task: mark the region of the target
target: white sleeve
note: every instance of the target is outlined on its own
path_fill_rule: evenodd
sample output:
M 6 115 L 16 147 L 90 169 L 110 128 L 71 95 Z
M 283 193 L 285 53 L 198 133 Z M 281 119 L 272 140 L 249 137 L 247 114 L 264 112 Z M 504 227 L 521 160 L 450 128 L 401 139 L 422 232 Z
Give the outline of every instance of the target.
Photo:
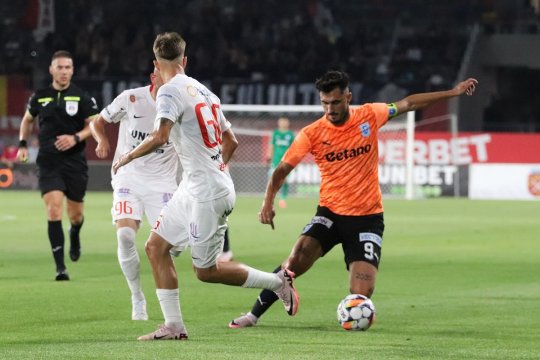
M 155 128 L 159 128 L 159 123 L 161 118 L 165 118 L 173 122 L 177 122 L 181 117 L 184 111 L 182 101 L 181 103 L 181 98 L 175 88 L 175 87 L 168 84 L 165 84 L 159 88 L 156 99 L 156 120 L 154 124 Z
M 100 114 L 107 122 L 112 123 L 117 123 L 121 121 L 127 114 L 127 100 L 128 96 L 127 91 L 124 91 L 114 99 L 113 102 L 106 106 L 100 113 Z
M 222 132 L 224 132 L 230 129 L 231 128 L 231 124 L 226 118 L 221 108 L 221 106 L 220 106 L 216 109 L 218 110 L 217 113 L 219 124 Z

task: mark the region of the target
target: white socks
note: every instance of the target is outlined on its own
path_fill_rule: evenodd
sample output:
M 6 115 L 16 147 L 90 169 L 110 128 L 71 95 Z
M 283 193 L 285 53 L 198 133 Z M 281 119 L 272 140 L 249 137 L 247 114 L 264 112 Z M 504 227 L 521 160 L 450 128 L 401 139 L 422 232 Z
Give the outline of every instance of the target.
M 265 272 L 246 266 L 248 272 L 248 276 L 245 282 L 241 287 L 250 288 L 256 288 L 267 289 L 273 291 L 280 289 L 283 285 L 281 278 L 279 278 L 277 274 Z
M 160 303 L 161 309 L 165 319 L 165 324 L 166 326 L 175 330 L 180 330 L 184 329 L 183 319 L 182 318 L 179 299 L 179 289 L 156 289 L 157 296 Z
M 133 301 L 139 301 L 145 299 L 142 291 L 139 273 L 140 265 L 140 261 L 135 242 L 136 236 L 136 231 L 129 227 L 122 227 L 117 230 L 118 249 L 117 250 L 118 260 L 123 273 L 126 279 L 131 292 Z

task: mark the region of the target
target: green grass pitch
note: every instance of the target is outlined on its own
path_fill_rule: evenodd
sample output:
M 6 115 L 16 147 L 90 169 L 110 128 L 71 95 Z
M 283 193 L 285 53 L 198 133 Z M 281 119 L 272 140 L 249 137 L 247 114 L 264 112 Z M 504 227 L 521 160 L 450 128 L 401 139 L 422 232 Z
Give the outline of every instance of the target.
M 137 336 L 155 329 L 162 318 L 148 264 L 143 248 L 149 229 L 145 223 L 138 235 L 138 245 L 142 261 L 142 278 L 151 320 L 144 322 L 131 322 L 129 291 L 117 263 L 115 232 L 110 219 L 111 193 L 89 193 L 86 200 L 86 220 L 82 231 L 83 253 L 78 263 L 67 262 L 72 281 L 54 282 L 54 267 L 46 234 L 45 211 L 38 192 L 19 192 L 1 191 L 0 199 L 0 359 L 539 359 L 540 352 L 540 202 L 480 201 L 445 199 L 415 201 L 387 200 L 385 204 L 386 228 L 381 266 L 373 300 L 377 309 L 377 320 L 368 332 L 347 332 L 339 328 L 336 319 L 336 305 L 348 292 L 348 282 L 340 248 L 336 248 L 296 282 L 301 298 L 300 310 L 295 318 L 288 317 L 278 302 L 254 328 L 232 330 L 227 327 L 228 321 L 251 308 L 258 290 L 202 283 L 195 279 L 187 253 L 176 260 L 180 280 L 181 306 L 190 337 L 189 341 L 137 342 Z M 236 259 L 258 268 L 272 270 L 287 256 L 298 234 L 314 213 L 316 200 L 290 199 L 288 209 L 277 209 L 275 231 L 258 223 L 257 218 L 261 198 L 240 197 L 230 218 L 232 246 Z

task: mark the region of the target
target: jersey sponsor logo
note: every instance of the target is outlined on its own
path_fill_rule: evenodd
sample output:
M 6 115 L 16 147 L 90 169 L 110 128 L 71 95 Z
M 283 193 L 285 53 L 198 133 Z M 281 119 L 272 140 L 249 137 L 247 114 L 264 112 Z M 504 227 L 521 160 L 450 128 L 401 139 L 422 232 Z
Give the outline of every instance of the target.
M 132 116 L 136 119 L 142 118 L 145 116 L 139 116 L 135 114 Z
M 149 134 L 150 133 L 143 132 L 136 129 L 133 129 L 131 132 L 131 134 L 132 138 L 138 140 L 143 141 Z
M 121 188 L 117 189 L 117 194 L 130 194 L 130 189 L 128 188 Z
M 321 216 L 314 216 L 311 221 L 311 225 L 316 224 L 320 224 L 325 226 L 330 229 L 333 224 L 333 221 L 325 217 Z
M 218 161 L 221 157 L 222 152 L 221 149 L 219 149 L 217 154 L 216 155 L 212 155 L 211 158 L 214 161 Z
M 360 131 L 363 137 L 369 137 L 371 133 L 370 126 L 368 122 L 366 122 L 359 125 Z
M 66 106 L 65 104 L 66 113 L 71 116 L 73 116 L 77 114 L 78 110 L 78 106 L 79 102 L 77 101 L 71 101 L 71 100 L 65 102 Z M 68 97 L 64 98 L 67 99 L 67 98 Z
M 354 158 L 361 155 L 369 153 L 371 149 L 371 145 L 367 143 L 367 145 L 356 148 L 350 149 L 346 149 L 342 151 L 336 152 L 333 151 L 325 155 L 326 160 L 329 162 L 340 161 L 345 160 L 350 158 Z
M 382 243 L 383 239 L 378 235 L 373 233 L 359 233 L 359 241 L 362 242 L 372 242 L 376 244 L 380 247 L 382 247 Z

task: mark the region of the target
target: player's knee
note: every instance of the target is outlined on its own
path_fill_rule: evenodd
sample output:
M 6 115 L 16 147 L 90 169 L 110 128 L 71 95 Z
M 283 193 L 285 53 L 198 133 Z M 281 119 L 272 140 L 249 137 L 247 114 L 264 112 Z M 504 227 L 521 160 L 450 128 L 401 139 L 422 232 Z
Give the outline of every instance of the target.
M 157 255 L 157 246 L 155 242 L 150 239 L 148 239 L 145 244 L 145 251 L 147 255 L 150 260 Z
M 48 219 L 52 221 L 62 220 L 62 206 L 60 205 L 54 204 L 50 204 L 48 205 L 47 206 L 47 211 Z
M 157 261 L 165 257 L 170 257 L 170 252 L 171 246 L 164 240 L 162 238 L 151 235 L 149 239 L 145 242 L 145 251 L 148 257 L 151 262 Z
M 194 267 L 195 271 L 197 277 L 200 281 L 210 283 L 214 283 L 216 282 L 216 278 L 215 267 L 207 268 L 200 268 Z
M 135 246 L 136 233 L 135 230 L 129 227 L 122 227 L 117 230 L 117 236 L 118 244 L 119 248 L 124 248 L 122 249 L 130 248 Z
M 69 217 L 71 224 L 78 225 L 79 225 L 83 222 L 83 218 L 84 218 L 83 214 L 81 211 L 77 211 L 69 214 Z

